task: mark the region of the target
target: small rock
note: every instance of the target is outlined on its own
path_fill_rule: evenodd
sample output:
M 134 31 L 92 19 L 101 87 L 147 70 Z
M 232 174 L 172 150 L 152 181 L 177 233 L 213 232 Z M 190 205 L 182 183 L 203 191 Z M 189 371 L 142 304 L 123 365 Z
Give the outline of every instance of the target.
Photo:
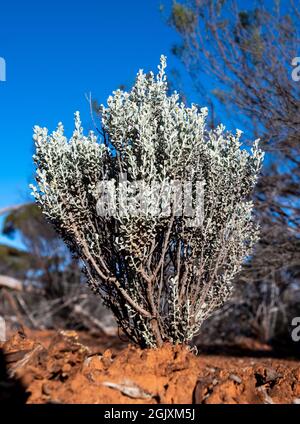
M 49 396 L 51 392 L 51 391 L 47 383 L 44 383 L 42 386 L 42 393 L 45 395 Z
M 118 390 L 123 394 L 131 398 L 137 399 L 138 398 L 145 399 L 149 399 L 153 397 L 153 395 L 145 391 L 135 384 L 135 383 L 128 380 L 124 380 L 121 384 L 113 383 L 115 382 L 104 381 L 102 384 L 107 387 Z
M 5 342 L 6 340 L 6 326 L 4 318 L 0 316 L 0 342 Z
M 242 382 L 241 378 L 234 374 L 230 374 L 229 378 L 233 381 L 239 384 L 243 383 Z
M 294 399 L 293 400 L 293 404 L 300 404 L 300 398 L 296 398 Z
M 266 382 L 273 381 L 277 380 L 279 378 L 283 376 L 279 373 L 273 368 L 267 368 L 266 371 Z

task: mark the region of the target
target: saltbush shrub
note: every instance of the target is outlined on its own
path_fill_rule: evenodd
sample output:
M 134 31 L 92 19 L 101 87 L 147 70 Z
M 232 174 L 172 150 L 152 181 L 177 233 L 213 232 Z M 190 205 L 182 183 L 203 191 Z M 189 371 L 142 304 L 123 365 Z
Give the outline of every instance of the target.
M 143 347 L 156 347 L 167 341 L 174 343 L 188 343 L 198 331 L 203 321 L 217 308 L 221 306 L 231 293 L 232 281 L 258 238 L 258 227 L 252 216 L 253 205 L 250 196 L 262 164 L 263 154 L 256 139 L 251 150 L 243 149 L 240 141 L 241 131 L 237 130 L 235 134 L 226 131 L 223 125 L 210 130 L 205 124 L 208 109 L 184 106 L 176 92 L 169 96 L 165 72 L 166 60 L 162 55 L 158 74 L 139 72 L 131 91 L 116 90 L 108 99 L 107 106 L 100 107 L 101 135 L 97 138 L 93 131 L 84 136 L 78 111 L 75 115 L 75 130 L 70 140 L 65 136 L 62 123 L 50 136 L 46 128 L 34 127 L 36 175 L 37 184 L 32 187 L 34 196 L 46 217 L 54 226 L 74 253 L 81 258 L 91 288 L 103 298 L 104 302 L 113 312 L 119 325 L 131 340 Z

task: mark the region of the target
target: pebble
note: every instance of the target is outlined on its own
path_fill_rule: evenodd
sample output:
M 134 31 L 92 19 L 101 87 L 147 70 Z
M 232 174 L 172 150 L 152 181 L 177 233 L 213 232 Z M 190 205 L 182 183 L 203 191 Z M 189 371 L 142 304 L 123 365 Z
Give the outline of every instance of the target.
M 0 342 L 5 342 L 6 340 L 6 326 L 4 318 L 1 315 L 0 318 Z
M 243 383 L 242 382 L 241 378 L 234 374 L 230 374 L 229 378 L 235 382 L 239 384 Z

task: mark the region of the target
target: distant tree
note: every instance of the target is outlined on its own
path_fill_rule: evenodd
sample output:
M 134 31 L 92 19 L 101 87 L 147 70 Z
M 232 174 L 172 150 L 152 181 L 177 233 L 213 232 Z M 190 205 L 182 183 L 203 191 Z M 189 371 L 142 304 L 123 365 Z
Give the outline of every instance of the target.
M 0 314 L 16 314 L 19 322 L 41 327 L 55 325 L 66 326 L 71 323 L 76 324 L 76 318 L 72 314 L 74 304 L 78 305 L 78 300 L 87 296 L 84 289 L 83 278 L 79 262 L 72 257 L 67 247 L 57 235 L 52 226 L 46 221 L 38 207 L 33 203 L 27 203 L 3 209 L 4 219 L 2 229 L 2 234 L 13 238 L 17 233 L 24 247 L 20 248 L 0 244 L 0 273 L 3 279 L 10 277 L 18 278 L 23 284 L 24 290 L 20 293 L 6 293 L 0 303 Z M 8 306 L 4 303 L 8 300 Z
M 6 249 L 6 255 L 3 256 L 1 262 L 12 265 L 8 273 L 16 275 L 18 267 L 22 266 L 22 275 L 19 276 L 24 280 L 28 280 L 31 284 L 40 286 L 45 290 L 47 297 L 54 298 L 64 295 L 66 290 L 70 291 L 70 280 L 76 279 L 73 287 L 76 287 L 81 277 L 80 269 L 65 245 L 48 222 L 44 218 L 39 208 L 33 203 L 27 203 L 17 208 L 13 208 L 5 216 L 2 229 L 2 234 L 12 238 L 17 232 L 24 246 L 24 251 L 15 248 L 13 249 L 6 246 L 2 246 L 3 254 Z M 12 261 L 13 253 L 19 260 Z
M 17 278 L 23 285 L 23 291 L 18 293 L 14 292 L 6 293 L 4 284 L 0 298 L 0 315 L 6 316 L 6 322 L 11 321 L 10 316 L 15 316 L 18 322 L 36 328 L 50 327 L 87 329 L 102 333 L 109 334 L 115 331 L 111 323 L 111 317 L 107 312 L 103 315 L 103 304 L 94 298 L 93 294 L 86 288 L 85 281 L 80 261 L 72 256 L 68 248 L 45 218 L 38 206 L 32 203 L 28 203 L 17 206 L 5 208 L 0 211 L 5 214 L 2 230 L 2 234 L 12 238 L 17 234 L 23 245 L 23 249 L 2 244 L 0 248 L 0 276 L 4 282 L 10 281 L 9 277 Z
M 0 244 L 0 274 L 7 275 L 12 275 L 17 278 L 23 279 L 26 274 L 30 268 L 32 261 L 31 255 L 27 252 L 17 248 L 3 244 Z

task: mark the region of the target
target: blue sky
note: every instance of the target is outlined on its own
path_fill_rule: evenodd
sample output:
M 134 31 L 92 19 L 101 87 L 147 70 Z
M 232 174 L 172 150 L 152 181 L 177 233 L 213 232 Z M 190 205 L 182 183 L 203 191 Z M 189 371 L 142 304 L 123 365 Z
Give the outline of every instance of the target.
M 88 0 L 71 2 L 63 1 L 40 2 L 32 1 L 20 1 L 2 2 L 0 18 L 0 56 L 5 59 L 7 68 L 7 82 L 0 82 L 0 140 L 1 144 L 0 189 L 0 207 L 23 200 L 27 193 L 26 186 L 33 171 L 31 158 L 32 152 L 32 126 L 38 124 L 53 129 L 59 121 L 63 121 L 68 131 L 72 128 L 73 113 L 77 109 L 81 111 L 86 127 L 90 124 L 88 105 L 84 94 L 91 92 L 100 102 L 104 102 L 108 95 L 121 84 L 131 85 L 138 68 L 152 69 L 156 67 L 161 53 L 168 54 L 175 35 L 173 31 L 165 25 L 159 11 L 159 1 L 154 0 L 145 2 L 134 0 L 125 1 L 117 0 L 109 2 Z
M 121 84 L 131 85 L 139 68 L 147 70 L 156 69 L 160 54 L 166 54 L 169 58 L 169 65 L 173 67 L 175 59 L 171 58 L 170 49 L 176 38 L 176 34 L 165 23 L 159 10 L 160 0 L 98 1 L 94 0 L 76 1 L 71 2 L 54 0 L 45 2 L 30 1 L 5 1 L 1 3 L 0 24 L 0 56 L 6 60 L 6 82 L 0 82 L 0 141 L 1 145 L 0 168 L 0 207 L 21 202 L 28 199 L 29 193 L 28 184 L 33 173 L 32 156 L 33 151 L 32 134 L 32 127 L 36 124 L 53 129 L 60 120 L 64 123 L 67 131 L 71 131 L 73 123 L 73 113 L 77 110 L 81 111 L 83 123 L 87 128 L 91 125 L 88 105 L 84 94 L 91 92 L 102 104 L 111 92 Z

